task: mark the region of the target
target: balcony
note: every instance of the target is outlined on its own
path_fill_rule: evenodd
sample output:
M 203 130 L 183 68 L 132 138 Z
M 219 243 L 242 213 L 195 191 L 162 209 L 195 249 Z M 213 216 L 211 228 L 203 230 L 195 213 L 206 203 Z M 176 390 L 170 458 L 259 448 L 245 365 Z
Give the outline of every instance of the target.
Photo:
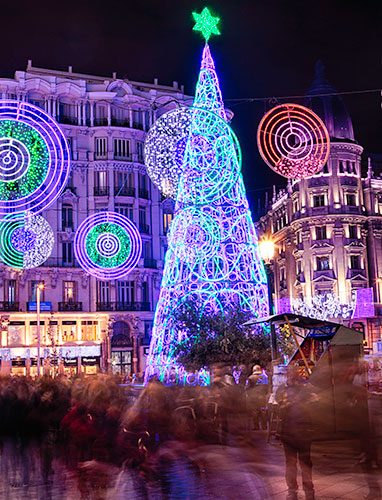
M 109 186 L 100 186 L 98 187 L 94 187 L 94 196 L 109 196 Z
M 121 119 L 111 118 L 111 126 L 126 127 L 130 128 L 130 124 L 128 119 Z
M 96 307 L 97 311 L 112 311 L 114 310 L 113 303 L 111 302 L 97 302 Z
M 94 126 L 107 126 L 108 124 L 108 122 L 106 118 L 97 118 L 95 119 L 94 120 Z
M 118 300 L 115 304 L 115 311 L 150 311 L 150 303 L 148 302 L 118 302 Z
M 96 307 L 98 311 L 106 311 L 110 312 L 115 311 L 151 311 L 150 302 L 124 302 L 118 301 L 116 302 L 97 302 Z
M 128 161 L 132 161 L 132 156 L 130 155 L 122 155 L 114 154 L 114 160 Z
M 143 188 L 139 188 L 139 197 L 145 199 L 149 199 L 149 193 L 147 189 Z
M 61 312 L 81 312 L 82 310 L 82 302 L 59 302 L 58 305 L 58 310 Z
M 5 301 L 0 301 L 0 311 L 3 312 L 18 312 L 19 310 L 19 302 Z
M 51 267 L 56 268 L 67 267 L 65 268 L 71 267 L 76 268 L 80 267 L 77 261 L 74 259 L 68 262 L 65 262 L 61 259 L 53 257 L 49 257 L 40 267 Z
M 139 229 L 141 233 L 146 234 L 150 234 L 150 226 L 148 224 L 140 223 L 139 225 Z
M 135 197 L 135 187 L 127 186 L 122 186 L 118 187 L 118 186 L 114 188 L 114 195 L 117 196 L 126 196 Z
M 63 124 L 76 125 L 78 125 L 78 122 L 76 118 L 70 116 L 64 115 L 59 117 L 59 122 Z
M 157 260 L 155 259 L 144 258 L 144 267 L 146 268 L 157 269 Z

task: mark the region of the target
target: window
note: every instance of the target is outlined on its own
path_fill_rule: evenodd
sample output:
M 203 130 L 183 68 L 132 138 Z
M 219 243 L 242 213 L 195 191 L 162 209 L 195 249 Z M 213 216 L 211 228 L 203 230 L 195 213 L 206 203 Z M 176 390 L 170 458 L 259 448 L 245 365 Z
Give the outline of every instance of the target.
M 62 341 L 64 342 L 77 341 L 77 335 L 76 331 L 77 329 L 77 325 L 76 321 L 66 320 L 65 319 L 62 323 Z
M 76 301 L 76 282 L 72 281 L 64 281 L 63 288 L 63 299 L 66 304 L 72 303 Z
M 134 175 L 132 172 L 128 173 L 126 172 L 116 171 L 115 174 L 115 186 L 119 188 L 124 187 L 134 187 Z
M 73 207 L 69 204 L 63 204 L 62 207 L 62 230 L 65 230 L 65 228 L 69 228 L 73 229 Z
M 97 339 L 98 322 L 96 321 L 86 320 L 88 321 L 81 321 L 81 339 L 87 341 L 96 341 Z
M 151 259 L 152 257 L 152 246 L 151 241 L 144 241 L 143 244 L 143 257 L 146 259 Z
M 119 139 L 115 138 L 114 141 L 114 156 L 117 158 L 128 158 L 130 155 L 130 144 L 128 139 Z
M 127 217 L 132 221 L 133 221 L 133 204 L 128 204 L 116 203 L 115 206 L 115 211 Z
M 356 255 L 351 255 L 350 258 L 350 269 L 357 270 L 361 268 L 360 263 L 360 256 Z
M 62 245 L 62 263 L 65 265 L 69 265 L 73 264 L 73 242 L 63 242 Z
M 302 262 L 303 261 L 300 260 L 296 261 L 296 274 L 299 275 L 301 274 L 302 270 Z
M 147 222 L 147 220 L 146 207 L 140 206 L 139 209 L 139 228 L 142 233 L 147 234 L 149 233 L 149 226 Z
M 107 138 L 105 137 L 96 137 L 95 140 L 95 158 L 99 159 L 102 158 L 106 158 L 107 156 Z
M 323 194 L 319 194 L 321 195 L 314 195 L 313 198 L 313 207 L 322 207 L 326 205 L 325 199 L 325 195 Z
M 281 282 L 285 280 L 285 268 L 283 267 L 284 268 L 280 268 L 280 280 Z
M 297 197 L 295 200 L 294 198 L 293 205 L 293 212 L 295 213 L 299 211 L 299 200 Z
M 322 256 L 316 258 L 316 263 L 317 271 L 325 271 L 330 269 L 329 262 L 329 256 Z
M 329 174 L 329 168 L 327 163 L 326 163 L 323 168 L 322 171 L 323 174 Z
M 95 212 L 97 213 L 102 212 L 106 212 L 108 209 L 108 205 L 103 203 L 96 203 L 95 208 Z
M 357 239 L 358 237 L 358 230 L 356 225 L 349 225 L 349 238 L 353 239 Z
M 149 302 L 149 293 L 148 282 L 146 281 L 142 283 L 142 302 L 147 303 Z
M 100 188 L 108 187 L 107 186 L 108 184 L 107 173 L 106 171 L 96 171 L 95 174 L 95 187 Z
M 326 226 L 317 226 L 316 229 L 316 240 L 322 240 L 327 239 L 327 237 Z
M 173 214 L 171 213 L 165 213 L 167 212 L 163 213 L 163 226 L 164 234 L 167 234 L 169 227 L 173 219 Z
M 347 193 L 345 196 L 345 204 L 349 206 L 357 206 L 356 197 L 357 196 L 353 193 Z
M 130 303 L 128 304 L 134 303 L 135 299 L 135 282 L 133 281 L 117 281 L 117 298 L 118 302 L 125 303 Z
M 101 281 L 97 281 L 97 302 L 106 304 L 111 302 L 110 301 L 110 283 L 108 282 Z
M 152 321 L 150 320 L 144 320 L 144 338 L 142 339 L 142 343 L 146 345 L 150 344 L 151 335 L 152 331 Z
M 7 302 L 12 303 L 16 302 L 17 293 L 16 292 L 16 280 L 8 279 L 10 280 L 6 280 L 5 294 L 5 298 Z
M 144 143 L 140 141 L 137 141 L 136 144 L 136 149 L 137 161 L 143 162 L 143 155 L 144 147 Z
M 44 281 L 34 281 L 34 280 L 30 282 L 30 301 L 32 302 L 36 302 L 37 300 L 37 289 L 39 284 L 44 284 Z M 40 292 L 40 300 L 43 301 L 44 301 L 45 293 L 45 288 L 43 288 Z

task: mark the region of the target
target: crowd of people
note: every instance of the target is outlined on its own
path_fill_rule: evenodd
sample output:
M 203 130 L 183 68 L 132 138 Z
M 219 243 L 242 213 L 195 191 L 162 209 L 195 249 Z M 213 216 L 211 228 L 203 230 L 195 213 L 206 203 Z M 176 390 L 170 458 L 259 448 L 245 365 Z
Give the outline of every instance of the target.
M 268 373 L 257 364 L 248 378 L 235 378 L 229 370 L 217 370 L 212 384 L 208 387 L 190 387 L 166 386 L 153 378 L 146 387 L 137 388 L 135 383 L 122 383 L 118 377 L 103 375 L 70 379 L 64 377 L 31 379 L 23 377 L 5 377 L 0 379 L 0 425 L 1 471 L 6 493 L 17 487 L 29 488 L 33 477 L 39 476 L 44 489 L 44 498 L 52 499 L 52 482 L 57 462 L 76 483 L 81 499 L 102 499 L 149 498 L 149 488 L 157 488 L 162 499 L 178 498 L 174 493 L 174 488 L 187 488 L 191 481 L 199 479 L 206 467 L 197 451 L 202 446 L 251 446 L 252 431 L 267 431 L 269 419 L 267 402 L 269 397 Z M 278 408 L 279 425 L 277 431 L 285 450 L 288 499 L 297 500 L 297 462 L 299 459 L 306 500 L 314 500 L 315 496 L 312 478 L 312 463 L 310 455 L 312 421 L 310 414 L 317 396 L 308 383 L 303 384 L 298 370 L 290 370 L 287 383 L 279 388 L 275 397 Z M 367 472 L 376 459 L 366 448 L 364 462 Z M 378 498 L 379 487 L 371 475 L 370 491 Z M 353 380 L 360 383 L 354 373 Z

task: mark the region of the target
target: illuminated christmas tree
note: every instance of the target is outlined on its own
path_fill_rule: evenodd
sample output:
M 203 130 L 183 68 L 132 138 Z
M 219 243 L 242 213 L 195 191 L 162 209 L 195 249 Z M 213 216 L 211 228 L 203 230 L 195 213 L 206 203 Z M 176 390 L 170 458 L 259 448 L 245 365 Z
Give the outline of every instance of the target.
M 183 169 L 178 188 L 174 217 L 168 234 L 168 245 L 159 299 L 156 310 L 146 375 L 146 382 L 154 374 L 164 382 L 209 384 L 209 374 L 203 371 L 197 374 L 189 374 L 174 361 L 173 350 L 174 344 L 183 333 L 174 320 L 174 313 L 183 301 L 196 300 L 204 311 L 223 311 L 234 305 L 253 311 L 254 316 L 261 317 L 268 315 L 267 287 L 265 271 L 259 254 L 257 237 L 246 197 L 241 171 L 241 155 L 238 141 L 228 124 L 218 80 L 208 43 L 211 34 L 220 34 L 217 25 L 219 19 L 212 16 L 206 7 L 201 14 L 193 14 L 196 21 L 194 29 L 202 31 L 206 44 L 203 51 L 201 66 L 194 103 L 191 112 L 191 123 L 184 154 Z

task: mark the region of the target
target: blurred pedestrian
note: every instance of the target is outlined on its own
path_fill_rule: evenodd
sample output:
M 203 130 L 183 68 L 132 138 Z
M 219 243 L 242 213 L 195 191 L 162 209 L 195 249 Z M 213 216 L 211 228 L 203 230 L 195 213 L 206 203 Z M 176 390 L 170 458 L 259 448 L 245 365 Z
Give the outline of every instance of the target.
M 306 500 L 315 500 L 315 495 L 312 477 L 311 445 L 312 441 L 312 423 L 309 411 L 309 406 L 314 398 L 309 384 L 303 384 L 297 367 L 290 366 L 288 370 L 288 380 L 286 385 L 280 387 L 276 395 L 276 400 L 280 406 L 281 429 L 280 436 L 284 449 L 286 466 L 285 477 L 288 489 L 287 500 L 298 500 L 297 465 L 297 459 L 301 467 L 302 482 Z

